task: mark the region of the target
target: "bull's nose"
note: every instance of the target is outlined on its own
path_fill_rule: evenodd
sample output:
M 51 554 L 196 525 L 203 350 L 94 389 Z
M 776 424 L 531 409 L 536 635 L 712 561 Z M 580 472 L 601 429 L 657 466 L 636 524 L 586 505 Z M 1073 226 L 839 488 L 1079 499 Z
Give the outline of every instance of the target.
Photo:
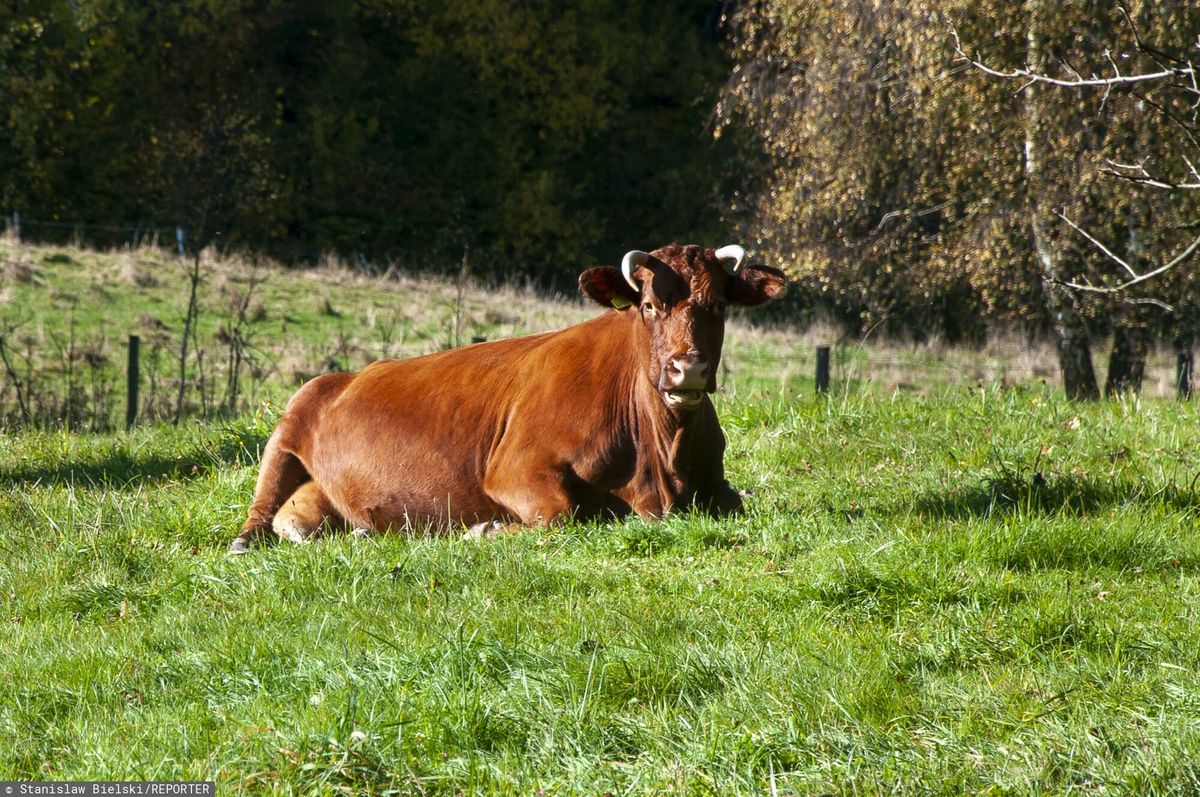
M 673 389 L 702 390 L 706 388 L 710 372 L 710 364 L 708 358 L 703 355 L 688 355 L 676 355 L 669 360 L 667 370 L 667 380 L 669 387 Z

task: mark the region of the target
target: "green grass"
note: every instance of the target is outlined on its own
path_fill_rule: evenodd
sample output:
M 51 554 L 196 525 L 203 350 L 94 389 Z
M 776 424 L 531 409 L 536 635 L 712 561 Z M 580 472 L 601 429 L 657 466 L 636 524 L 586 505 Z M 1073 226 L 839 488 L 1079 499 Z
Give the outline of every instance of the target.
M 85 436 L 63 430 L 110 426 L 121 412 L 124 335 L 143 335 L 143 419 L 169 418 L 186 291 L 182 266 L 156 249 L 111 253 L 0 243 L 0 329 L 16 369 L 38 386 L 47 424 L 0 437 L 0 775 L 31 779 L 217 779 L 221 792 L 601 794 L 1196 793 L 1200 778 L 1200 662 L 1197 407 L 1156 399 L 1073 405 L 1038 380 L 1038 358 L 937 350 L 839 348 L 831 398 L 811 397 L 812 337 L 732 325 L 718 398 L 732 482 L 751 493 L 746 516 L 718 522 L 695 516 L 554 527 L 478 544 L 419 534 L 274 547 L 233 559 L 224 552 L 251 498 L 259 453 L 284 398 L 311 372 L 444 348 L 459 334 L 493 338 L 562 326 L 595 314 L 575 299 L 552 301 L 515 288 L 485 290 L 411 275 L 372 280 L 332 266 L 298 273 L 268 267 L 249 321 L 255 358 L 237 419 Z M 227 308 L 248 290 L 246 263 L 206 260 L 200 336 L 214 407 Z M 13 384 L 0 374 L 0 416 L 13 420 Z M 187 396 L 192 414 L 205 412 L 192 358 Z M 53 413 L 91 405 L 108 400 L 105 418 Z M 67 403 L 67 361 L 78 398 Z
M 1195 793 L 1200 787 L 1200 594 L 1195 405 L 1153 401 L 1072 405 L 1047 388 L 947 390 L 935 396 L 856 394 L 823 399 L 780 397 L 775 385 L 744 382 L 719 407 L 731 445 L 727 459 L 733 482 L 752 492 L 747 516 L 717 522 L 694 516 L 566 526 L 479 543 L 417 535 L 275 547 L 233 559 L 224 553 L 251 496 L 258 449 L 272 417 L 111 436 L 29 432 L 0 441 L 0 672 L 0 771 L 10 778 L 217 779 L 221 792 L 560 793 Z

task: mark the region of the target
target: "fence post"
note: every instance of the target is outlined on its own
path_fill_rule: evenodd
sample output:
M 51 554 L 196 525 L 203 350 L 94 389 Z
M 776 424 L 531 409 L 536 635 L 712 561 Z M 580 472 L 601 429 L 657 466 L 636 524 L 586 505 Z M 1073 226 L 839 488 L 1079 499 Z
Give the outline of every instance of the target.
M 12 214 L 12 225 L 13 233 L 16 243 L 20 243 L 21 238 L 20 221 L 20 216 L 19 211 L 14 210 Z
M 831 347 L 827 345 L 819 345 L 816 350 L 816 384 L 815 389 L 818 394 L 824 394 L 828 392 L 830 380 L 830 357 Z
M 1181 350 L 1177 353 L 1176 370 L 1176 379 L 1177 395 L 1180 400 L 1186 400 L 1191 398 L 1193 392 L 1192 377 L 1194 360 L 1192 350 Z
M 176 226 L 176 233 L 177 251 L 180 258 L 183 258 L 185 254 L 184 247 L 184 236 L 182 226 Z
M 138 335 L 130 335 L 128 341 L 127 386 L 126 431 L 131 430 L 136 420 L 139 401 L 139 361 L 140 339 Z

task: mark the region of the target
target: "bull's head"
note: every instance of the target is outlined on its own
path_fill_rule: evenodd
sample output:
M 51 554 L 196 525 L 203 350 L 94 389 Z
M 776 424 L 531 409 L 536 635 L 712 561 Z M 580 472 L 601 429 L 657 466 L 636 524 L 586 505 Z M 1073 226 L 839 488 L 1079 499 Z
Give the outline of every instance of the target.
M 588 269 L 579 277 L 580 289 L 597 303 L 637 315 L 634 323 L 641 347 L 649 355 L 645 362 L 648 380 L 656 387 L 668 408 L 683 413 L 700 405 L 704 393 L 716 391 L 716 375 L 722 351 L 726 309 L 728 305 L 757 306 L 782 296 L 787 283 L 782 271 L 764 266 L 743 266 L 745 253 L 741 246 L 731 245 L 714 250 L 692 245 L 670 245 L 649 253 L 637 250 L 625 254 L 621 268 L 603 267 Z

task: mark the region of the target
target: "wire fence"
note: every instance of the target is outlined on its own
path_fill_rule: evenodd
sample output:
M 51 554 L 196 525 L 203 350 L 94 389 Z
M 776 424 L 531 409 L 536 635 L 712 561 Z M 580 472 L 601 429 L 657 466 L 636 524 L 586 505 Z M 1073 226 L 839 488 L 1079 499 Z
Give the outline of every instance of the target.
M 241 415 L 267 403 L 279 407 L 300 384 L 322 373 L 359 370 L 376 360 L 417 356 L 446 348 L 445 342 L 425 338 L 405 344 L 379 345 L 285 342 L 202 345 L 194 349 L 181 376 L 178 341 L 145 340 L 139 335 L 100 341 L 68 341 L 53 347 L 34 347 L 0 334 L 0 423 L 10 427 L 32 425 L 102 432 L 141 423 L 166 423 L 182 417 L 210 420 Z M 1006 388 L 1037 383 L 1056 385 L 1057 375 L 1040 364 L 987 361 L 964 363 L 935 362 L 926 357 L 845 347 L 805 347 L 769 354 L 730 348 L 722 364 L 722 390 L 732 394 L 776 386 L 781 393 L 798 399 L 819 394 L 875 390 L 930 393 L 958 387 Z M 1165 353 L 1148 359 L 1142 394 L 1159 397 L 1177 395 L 1179 380 L 1176 364 Z M 822 365 L 821 349 L 830 353 Z
M 452 336 L 442 324 L 435 335 L 407 329 L 396 340 L 373 341 L 344 334 L 316 343 L 299 339 L 273 339 L 238 321 L 201 335 L 194 329 L 71 329 L 51 335 L 35 335 L 0 318 L 0 424 L 7 426 L 42 426 L 98 431 L 191 418 L 211 419 L 241 415 L 267 402 L 279 405 L 304 381 L 324 372 L 357 370 L 378 359 L 414 357 L 459 343 L 456 318 Z M 723 385 L 734 394 L 744 386 L 772 386 L 791 395 L 871 389 L 928 392 L 966 385 L 1006 387 L 1034 383 L 1058 384 L 1057 362 L 1049 347 L 1011 345 L 1007 351 L 981 353 L 888 346 L 824 345 L 790 336 L 761 344 L 732 330 L 722 366 Z M 16 212 L 9 218 L 10 236 L 19 243 L 20 225 L 41 225 L 54 229 L 99 231 L 127 235 L 129 244 L 156 243 L 173 234 L 178 256 L 187 254 L 183 228 L 146 225 L 111 225 L 23 219 Z M 1143 393 L 1159 397 L 1190 395 L 1191 360 L 1156 351 L 1146 362 Z M 462 335 L 461 343 L 478 342 L 483 336 Z
M 281 404 L 300 384 L 322 373 L 359 370 L 377 359 L 410 357 L 443 348 L 431 342 L 412 345 L 311 344 L 283 341 L 257 342 L 243 338 L 199 340 L 189 350 L 182 368 L 179 336 L 91 336 L 77 330 L 77 336 L 48 345 L 33 345 L 31 338 L 0 330 L 0 424 L 10 427 L 37 426 L 104 432 L 136 423 L 165 423 L 181 418 L 213 419 L 241 415 L 265 403 Z
M 838 345 L 800 345 L 784 356 L 773 350 L 761 351 L 735 346 L 727 355 L 729 372 L 748 372 L 762 378 L 772 373 L 779 375 L 781 385 L 796 383 L 803 389 L 838 391 L 867 389 L 935 394 L 948 388 L 979 387 L 1007 389 L 1021 386 L 1042 385 L 1054 388 L 1062 386 L 1057 356 L 1050 345 L 1008 345 L 1001 350 L 980 352 L 942 347 L 865 346 L 853 343 Z M 1191 355 L 1163 349 L 1151 351 L 1145 360 L 1140 393 L 1148 397 L 1190 399 L 1193 385 L 1193 361 Z M 1097 377 L 1102 386 L 1106 375 L 1102 358 L 1096 357 Z M 822 350 L 827 360 L 822 364 Z

